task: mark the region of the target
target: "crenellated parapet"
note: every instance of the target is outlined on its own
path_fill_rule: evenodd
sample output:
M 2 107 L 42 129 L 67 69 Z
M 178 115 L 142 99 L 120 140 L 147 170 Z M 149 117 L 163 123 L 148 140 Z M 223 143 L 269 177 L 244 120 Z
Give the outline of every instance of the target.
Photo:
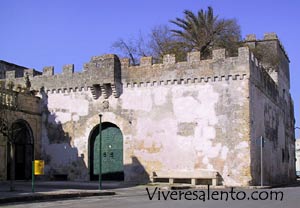
M 278 86 L 276 83 L 268 73 L 263 67 L 262 65 L 257 59 L 254 55 L 255 54 L 251 53 L 250 66 L 251 71 L 250 74 L 250 79 L 260 90 L 264 92 L 264 94 L 268 96 L 273 102 L 277 103 L 279 98 L 278 95 Z
M 246 41 L 249 46 L 255 47 L 256 43 L 259 42 L 266 42 L 273 41 L 277 42 L 280 48 L 284 54 L 287 59 L 289 60 L 287 52 L 285 50 L 283 45 L 279 39 L 276 33 L 265 33 L 263 39 L 257 39 L 257 38 L 255 34 L 250 34 L 246 35 L 245 41 Z
M 83 91 L 89 90 L 92 94 L 95 100 L 102 96 L 107 99 L 111 95 L 117 98 L 122 94 L 123 87 L 138 86 L 148 86 L 181 84 L 238 80 L 244 80 L 248 75 L 248 71 L 250 53 L 247 47 L 239 48 L 237 57 L 226 57 L 226 53 L 225 49 L 214 50 L 212 54 L 212 59 L 205 60 L 201 60 L 201 56 L 200 52 L 191 52 L 187 54 L 187 61 L 183 62 L 176 62 L 176 57 L 172 54 L 168 54 L 163 57 L 163 63 L 157 64 L 153 64 L 153 57 L 142 57 L 139 66 L 130 66 L 129 59 L 124 59 L 120 60 L 116 55 L 111 55 L 95 56 L 91 58 L 90 62 L 86 63 L 82 72 L 74 72 L 74 64 L 63 65 L 62 74 L 54 74 L 54 66 L 44 67 L 42 74 L 37 74 L 34 70 L 30 69 L 24 71 L 30 76 L 31 88 L 38 90 L 43 87 L 46 93 L 63 93 Z M 7 71 L 6 76 L 8 80 L 12 80 L 17 84 L 24 83 L 23 78 L 16 78 L 14 71 Z
M 263 39 L 257 39 L 255 35 L 248 35 L 245 40 L 245 44 L 249 46 L 250 50 L 254 52 L 255 54 L 260 60 L 262 64 L 272 78 L 276 83 L 280 91 L 288 91 L 290 88 L 290 77 L 289 64 L 290 60 L 282 44 L 275 33 L 265 33 Z M 280 93 L 280 96 L 284 96 L 284 93 Z
M 152 57 L 141 57 L 139 66 L 131 66 L 129 59 L 120 59 L 115 55 L 111 54 L 100 56 L 95 56 L 91 58 L 90 62 L 86 63 L 82 72 L 74 72 L 74 65 L 70 64 L 64 65 L 61 74 L 54 74 L 54 66 L 44 67 L 43 72 L 39 73 L 32 69 L 26 69 L 23 71 L 29 75 L 32 89 L 37 90 L 43 87 L 47 93 L 64 93 L 84 91 L 90 91 L 94 99 L 98 99 L 102 95 L 105 99 L 111 96 L 118 98 L 122 93 L 123 88 L 132 87 L 148 87 L 164 85 L 189 84 L 238 81 L 252 78 L 255 83 L 261 87 L 276 101 L 278 94 L 277 84 L 256 59 L 250 49 L 252 42 L 258 41 L 254 35 L 248 35 L 246 39 L 248 46 L 239 48 L 237 57 L 227 57 L 226 49 L 221 49 L 213 50 L 211 59 L 202 60 L 200 52 L 193 52 L 187 53 L 186 61 L 177 63 L 175 55 L 171 54 L 164 55 L 162 63 L 154 64 Z M 17 77 L 14 71 L 6 71 L 6 80 L 13 80 L 17 84 L 24 83 L 23 78 Z M 266 34 L 263 41 L 274 40 L 278 40 L 276 34 Z
M 288 109 L 288 102 L 291 100 L 289 91 L 290 87 L 290 81 L 289 60 L 288 56 L 282 44 L 275 33 L 266 33 L 262 40 L 257 39 L 255 35 L 248 35 L 245 40 L 246 45 L 248 45 L 251 51 L 255 52 L 260 51 L 260 55 L 264 55 L 266 57 L 260 57 L 261 63 L 256 59 L 252 53 L 251 58 L 251 81 L 266 95 L 284 111 L 284 110 Z
M 163 57 L 163 62 L 159 64 L 153 64 L 152 57 L 142 57 L 140 60 L 140 65 L 136 66 L 131 66 L 129 60 L 130 59 L 121 59 L 122 77 L 122 82 L 124 87 L 155 86 L 159 85 L 180 84 L 212 82 L 235 80 L 244 80 L 249 74 L 249 68 L 250 52 L 247 47 L 242 47 L 238 49 L 238 56 L 234 57 L 226 57 L 226 53 L 225 49 L 213 50 L 212 59 L 201 60 L 201 56 L 200 52 L 191 52 L 187 54 L 187 61 L 183 62 L 176 62 L 176 55 L 168 54 Z
M 121 75 L 121 71 L 119 59 L 116 55 L 105 55 L 103 56 L 98 56 L 92 57 L 91 61 L 84 65 L 84 72 L 74 73 L 74 64 L 69 64 L 64 66 L 61 74 L 54 74 L 54 67 L 52 66 L 44 67 L 43 73 L 39 74 L 33 73 L 29 69 L 24 71 L 30 76 L 31 85 L 33 89 L 38 90 L 43 87 L 45 92 L 52 93 L 58 93 L 75 92 L 79 91 L 90 90 L 93 94 L 93 96 L 96 100 L 101 94 L 107 97 L 112 94 L 116 97 L 120 96 Z M 23 77 L 17 78 L 14 71 L 6 71 L 6 80 L 12 80 L 16 85 L 23 84 Z

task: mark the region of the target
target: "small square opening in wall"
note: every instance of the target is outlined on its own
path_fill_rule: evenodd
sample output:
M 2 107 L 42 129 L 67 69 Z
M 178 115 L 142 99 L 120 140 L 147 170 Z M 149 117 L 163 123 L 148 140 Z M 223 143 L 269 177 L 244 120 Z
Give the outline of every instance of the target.
M 174 179 L 174 183 L 188 184 L 192 183 L 191 182 L 191 180 L 189 179 Z
M 169 183 L 169 179 L 167 178 L 158 178 L 154 180 L 156 181 L 154 182 L 163 183 Z
M 196 185 L 212 185 L 212 180 L 210 179 L 198 179 Z

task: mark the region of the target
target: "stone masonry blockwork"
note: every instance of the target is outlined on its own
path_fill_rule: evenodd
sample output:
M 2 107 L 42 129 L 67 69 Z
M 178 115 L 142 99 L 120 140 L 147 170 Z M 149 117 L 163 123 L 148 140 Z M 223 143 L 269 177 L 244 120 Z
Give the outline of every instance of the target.
M 74 65 L 65 65 L 62 74 L 53 75 L 53 68 L 47 67 L 41 75 L 30 77 L 32 89 L 39 91 L 42 102 L 42 137 L 41 142 L 43 158 L 46 162 L 46 172 L 49 177 L 59 174 L 66 174 L 70 180 L 90 180 L 90 154 L 89 149 L 91 132 L 99 123 L 98 113 L 103 114 L 103 122 L 110 122 L 119 127 L 123 135 L 123 160 L 125 181 L 142 183 L 150 180 L 154 171 L 175 172 L 185 171 L 192 172 L 203 170 L 218 172 L 223 185 L 234 186 L 258 185 L 260 181 L 260 150 L 256 140 L 262 136 L 266 138 L 264 168 L 266 185 L 293 181 L 295 169 L 292 144 L 294 137 L 292 128 L 294 124 L 293 106 L 289 90 L 289 70 L 286 66 L 289 61 L 278 39 L 256 40 L 253 36 L 249 41 L 249 46 L 254 41 L 261 43 L 270 42 L 280 54 L 282 63 L 277 71 L 280 75 L 276 81 L 272 79 L 274 72 L 266 71 L 253 55 L 248 47 L 240 47 L 236 57 L 227 57 L 224 49 L 214 50 L 212 59 L 200 60 L 200 52 L 188 53 L 186 62 L 176 62 L 174 56 L 166 55 L 161 64 L 152 64 L 152 57 L 142 57 L 140 66 L 130 66 L 128 58 L 120 60 L 116 55 L 93 56 L 90 62 L 84 65 L 84 72 L 74 73 Z M 9 79 L 21 84 L 23 78 L 14 78 Z

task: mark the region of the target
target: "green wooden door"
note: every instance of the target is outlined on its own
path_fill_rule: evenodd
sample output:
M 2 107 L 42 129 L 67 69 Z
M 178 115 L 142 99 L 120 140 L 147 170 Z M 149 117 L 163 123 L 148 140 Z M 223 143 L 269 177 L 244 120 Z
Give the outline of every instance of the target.
M 123 141 L 122 134 L 119 128 L 115 127 L 109 127 L 102 130 L 102 149 L 101 153 L 102 165 L 102 174 L 108 174 L 112 173 L 123 172 Z M 94 175 L 99 174 L 99 135 L 98 135 L 95 140 L 94 147 L 94 158 L 93 165 L 94 169 L 93 171 Z

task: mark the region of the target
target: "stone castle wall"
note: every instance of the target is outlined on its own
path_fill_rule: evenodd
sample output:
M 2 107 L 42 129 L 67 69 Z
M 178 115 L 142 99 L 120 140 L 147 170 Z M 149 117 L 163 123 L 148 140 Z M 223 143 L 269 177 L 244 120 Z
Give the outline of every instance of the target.
M 293 135 L 287 133 L 292 123 L 292 110 L 291 99 L 287 96 L 286 105 L 288 109 L 283 109 L 281 99 L 278 99 L 278 85 L 259 64 L 247 47 L 239 48 L 238 57 L 226 57 L 223 49 L 213 51 L 213 59 L 201 60 L 199 52 L 188 53 L 187 62 L 176 62 L 174 55 L 165 55 L 161 64 L 152 64 L 152 57 L 142 57 L 139 66 L 130 66 L 128 58 L 120 60 L 114 55 L 93 57 L 89 63 L 85 64 L 83 73 L 74 73 L 74 65 L 65 65 L 62 74 L 54 75 L 54 67 L 45 67 L 41 77 L 29 72 L 33 89 L 40 90 L 43 104 L 42 149 L 47 166 L 46 170 L 48 174 L 67 174 L 71 180 L 89 180 L 89 138 L 92 130 L 99 122 L 98 114 L 102 112 L 104 121 L 116 124 L 123 133 L 124 143 L 124 168 L 126 181 L 147 181 L 154 171 L 179 171 L 213 170 L 220 173 L 224 185 L 245 186 L 251 184 L 255 185 L 259 183 L 259 148 L 255 145 L 257 137 L 273 135 L 277 138 L 268 146 L 266 159 L 265 167 L 266 177 L 271 178 L 267 183 L 275 183 L 278 178 L 287 176 L 284 169 L 289 168 L 288 175 L 292 178 L 292 160 L 287 161 L 276 173 L 272 170 L 280 160 L 282 148 L 293 149 L 288 145 Z M 10 74 L 9 79 L 21 84 L 21 79 Z
M 250 64 L 251 71 L 250 76 L 250 95 L 251 129 L 251 171 L 254 184 L 260 184 L 261 171 L 260 138 L 262 136 L 264 137 L 263 158 L 263 175 L 265 185 L 287 183 L 295 180 L 295 173 L 294 142 L 295 138 L 294 131 L 294 111 L 293 102 L 289 90 L 290 86 L 289 79 L 289 68 L 288 66 L 289 60 L 275 34 L 265 36 L 265 42 L 261 42 L 257 43 L 268 45 L 269 49 L 276 51 L 280 59 L 278 70 L 269 71 L 265 70 L 261 64 L 257 60 L 252 54 Z
M 249 114 L 248 98 L 249 50 L 245 48 L 240 48 L 238 57 L 225 57 L 225 50 L 214 50 L 212 60 L 200 60 L 200 54 L 196 52 L 190 53 L 186 62 L 175 63 L 175 56 L 169 55 L 165 56 L 163 64 L 152 64 L 150 57 L 142 58 L 140 66 L 129 66 L 128 61 L 123 59 L 118 65 L 118 59 L 114 56 L 94 57 L 82 73 L 68 73 L 64 69 L 62 75 L 49 75 L 45 69 L 43 75 L 34 77 L 31 81 L 34 89 L 44 87 L 45 93 L 41 96 L 44 104 L 42 145 L 49 174 L 67 174 L 70 179 L 88 180 L 88 154 L 89 136 L 92 130 L 99 122 L 98 115 L 101 111 L 104 120 L 115 124 L 121 129 L 124 139 L 124 152 L 125 180 L 130 181 L 145 181 L 154 171 L 167 170 L 171 171 L 182 170 L 216 170 L 221 173 L 225 183 L 239 185 L 247 184 L 250 179 L 249 130 L 248 126 Z M 103 102 L 108 102 L 110 106 L 104 110 Z M 112 85 L 121 87 L 113 92 Z M 122 72 L 120 78 L 114 75 Z M 227 124 L 234 120 L 231 126 Z M 107 70 L 103 77 L 103 70 Z M 238 129 L 243 130 L 237 134 Z
M 55 127 L 55 123 L 60 122 L 64 132 L 68 132 L 68 138 L 62 139 L 55 136 L 49 138 L 49 126 L 47 135 L 45 150 L 53 167 L 57 167 L 56 171 L 72 171 L 80 176 L 67 173 L 71 177 L 86 179 L 87 172 L 82 176 L 83 170 L 87 171 L 88 157 L 88 145 L 90 132 L 99 123 L 98 112 L 103 113 L 103 121 L 115 123 L 121 129 L 124 139 L 124 153 L 125 175 L 127 181 L 144 180 L 146 176 L 139 173 L 144 169 L 149 176 L 153 171 L 166 170 L 187 170 L 191 171 L 199 169 L 217 170 L 238 185 L 241 179 L 245 184 L 249 179 L 249 148 L 248 144 L 249 134 L 247 127 L 247 114 L 248 108 L 247 95 L 248 83 L 247 79 L 211 83 L 205 83 L 191 84 L 125 88 L 122 95 L 117 99 L 111 96 L 107 99 L 100 98 L 94 102 L 91 91 L 53 94 L 48 94 L 49 109 L 52 113 L 47 117 L 57 121 L 50 121 Z M 83 159 L 85 166 L 69 167 L 73 162 L 77 162 Z M 105 109 L 104 102 L 109 102 L 109 107 Z M 133 158 L 137 159 L 140 164 L 134 164 Z M 239 134 L 235 134 L 237 129 L 242 129 Z M 232 126 L 227 125 L 233 120 Z M 239 96 L 242 92 L 246 96 Z M 58 131 L 54 127 L 52 131 Z M 236 159 L 236 155 L 241 156 Z

